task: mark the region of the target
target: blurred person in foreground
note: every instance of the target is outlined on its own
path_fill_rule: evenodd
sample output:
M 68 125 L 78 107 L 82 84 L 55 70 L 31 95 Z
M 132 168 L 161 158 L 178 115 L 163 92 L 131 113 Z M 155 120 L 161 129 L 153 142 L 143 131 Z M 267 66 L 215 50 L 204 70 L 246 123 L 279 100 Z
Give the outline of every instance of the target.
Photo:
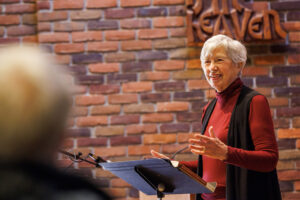
M 211 87 L 216 90 L 216 97 L 205 106 L 203 110 L 201 134 L 195 134 L 193 138 L 189 140 L 189 149 L 194 154 L 199 155 L 198 161 L 181 161 L 181 163 L 187 166 L 196 172 L 207 182 L 217 182 L 217 187 L 214 193 L 210 194 L 198 194 L 196 199 L 213 200 L 217 199 L 240 200 L 277 200 L 281 198 L 276 169 L 278 158 L 278 151 L 270 109 L 266 97 L 251 89 L 245 86 L 241 80 L 240 77 L 247 58 L 247 54 L 246 49 L 243 44 L 224 35 L 217 35 L 212 37 L 205 42 L 201 52 L 201 64 L 206 78 Z M 169 159 L 168 157 L 153 150 L 151 152 L 154 157 Z
M 11 200 L 35 199 L 40 200 L 46 199 L 53 200 L 70 199 L 75 200 L 79 199 L 92 200 L 105 200 L 110 199 L 106 194 L 99 190 L 92 184 L 78 177 L 63 173 L 54 167 L 54 163 L 57 153 L 57 149 L 63 137 L 69 110 L 71 105 L 71 93 L 70 84 L 66 80 L 66 73 L 53 63 L 48 55 L 37 48 L 32 46 L 15 46 L 0 49 L 0 163 L 0 199 Z

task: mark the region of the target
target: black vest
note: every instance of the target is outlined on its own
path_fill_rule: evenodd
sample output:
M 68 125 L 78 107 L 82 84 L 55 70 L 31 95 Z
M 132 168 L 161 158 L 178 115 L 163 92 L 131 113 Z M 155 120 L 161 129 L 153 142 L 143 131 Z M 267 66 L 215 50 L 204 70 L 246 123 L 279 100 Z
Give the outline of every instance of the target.
M 226 171 L 226 200 L 280 200 L 281 196 L 276 169 L 270 172 L 259 172 L 227 164 Z M 230 122 L 227 139 L 228 143 L 227 145 L 230 146 L 247 150 L 255 150 L 255 148 L 251 136 L 248 120 L 250 105 L 253 97 L 260 94 L 244 85 L 233 110 Z M 203 118 L 201 132 L 203 135 L 217 100 L 214 99 L 207 108 Z M 197 172 L 199 176 L 203 176 L 202 167 L 202 156 L 199 156 L 198 161 L 198 168 Z M 201 200 L 202 199 L 200 194 L 197 195 L 197 200 Z

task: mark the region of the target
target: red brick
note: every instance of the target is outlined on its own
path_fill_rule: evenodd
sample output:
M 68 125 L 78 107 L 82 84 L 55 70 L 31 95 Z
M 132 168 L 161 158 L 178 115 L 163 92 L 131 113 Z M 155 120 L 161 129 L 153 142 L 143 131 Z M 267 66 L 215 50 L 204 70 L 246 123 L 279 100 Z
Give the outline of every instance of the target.
M 143 29 L 145 30 L 140 30 L 138 33 L 138 38 L 141 39 L 152 39 L 163 38 L 167 38 L 168 36 L 168 31 L 165 29 Z
M 119 105 L 108 105 L 106 106 L 96 106 L 92 107 L 91 112 L 92 115 L 102 115 L 115 114 L 120 112 L 121 110 L 121 106 Z
M 131 8 L 123 8 L 119 9 L 106 9 L 105 12 L 105 18 L 108 19 L 118 19 L 133 18 L 135 14 L 135 10 Z
M 300 117 L 294 117 L 293 120 L 293 127 L 296 128 L 300 128 Z M 299 140 L 299 142 L 300 142 L 300 141 Z
M 39 34 L 38 39 L 39 37 L 39 42 L 42 43 L 51 43 L 64 42 L 68 42 L 69 40 L 69 34 L 67 33 L 41 33 L 43 34 Z
M 288 170 L 286 171 L 279 171 L 278 173 L 278 177 L 280 181 L 298 180 L 300 180 L 300 171 L 294 170 Z
M 85 94 L 87 91 L 87 86 L 83 85 L 75 85 L 74 88 L 74 92 L 72 93 L 77 94 Z
M 126 52 L 122 52 L 120 53 L 114 53 L 106 54 L 105 61 L 108 62 L 125 62 L 134 61 L 136 59 L 135 54 L 136 53 Z
M 126 152 L 126 147 L 114 147 L 106 148 L 102 147 L 100 148 L 95 148 L 94 151 L 96 155 L 100 155 L 104 157 L 111 157 L 120 156 L 124 156 Z
M 96 177 L 103 178 L 115 178 L 117 177 L 110 172 L 110 171 L 105 170 L 101 168 L 97 168 L 95 169 L 96 173 Z M 100 154 L 102 153 L 98 154 L 99 155 L 103 156 Z
M 184 65 L 185 65 L 184 61 L 178 60 L 165 60 L 161 61 L 156 61 L 154 62 L 154 66 L 155 70 L 161 70 L 165 71 L 172 70 L 179 70 L 184 69 Z
M 277 133 L 277 136 L 279 139 L 284 138 L 300 138 L 300 129 L 296 129 L 294 128 L 292 129 L 279 129 Z
M 108 84 L 106 85 L 102 84 L 98 85 L 100 84 L 96 85 L 91 85 L 90 88 L 90 93 L 93 94 L 108 94 L 119 93 L 120 89 L 119 85 L 113 84 Z
M 152 49 L 152 45 L 151 41 L 145 40 L 135 40 L 131 41 L 125 41 L 121 43 L 122 47 L 123 52 L 124 51 L 133 50 L 143 50 Z
M 140 75 L 140 79 L 143 80 L 148 81 L 152 81 L 167 80 L 170 78 L 170 73 L 168 72 L 144 72 L 146 73 L 141 73 Z
M 177 28 L 172 28 L 168 31 L 170 31 L 170 36 L 173 37 L 185 37 L 187 32 L 186 29 L 187 28 L 179 28 L 175 27 Z
M 178 142 L 181 143 L 187 143 L 190 138 L 194 138 L 193 137 L 194 134 L 198 134 L 200 133 L 179 133 L 177 134 L 178 140 Z
M 132 186 L 125 181 L 119 178 L 115 178 L 111 180 L 111 185 L 113 188 L 124 187 L 128 187 Z
M 268 10 L 269 6 L 269 2 L 256 2 L 252 3 L 252 9 L 255 11 L 261 11 Z
M 282 196 L 283 200 L 296 200 L 300 199 L 300 192 L 282 192 Z
M 31 35 L 33 36 L 25 36 L 22 38 L 22 42 L 27 43 L 38 43 L 38 40 L 36 35 Z
M 188 82 L 188 86 L 189 90 L 205 89 L 207 89 L 211 88 L 211 87 L 207 81 L 205 80 L 189 80 Z
M 3 36 L 4 34 L 4 28 L 2 27 L 0 27 L 0 36 Z
M 298 75 L 296 76 L 292 76 L 291 79 L 291 84 L 296 85 L 300 84 L 300 76 Z
M 125 124 L 138 124 L 139 122 L 139 115 L 135 115 L 131 114 L 133 115 L 122 115 L 112 116 L 111 119 L 111 124 L 122 124 L 120 125 Z
M 118 72 L 119 70 L 119 63 L 97 63 L 95 64 L 90 64 L 88 67 L 90 72 L 93 73 L 105 73 Z
M 22 16 L 22 20 L 23 24 L 29 25 L 33 25 L 37 24 L 37 18 L 36 14 L 25 14 Z
M 289 99 L 287 98 L 281 97 L 283 98 L 278 97 L 276 98 L 268 98 L 268 101 L 270 105 L 270 107 L 280 107 L 285 106 L 285 107 L 289 105 Z
M 300 42 L 300 32 L 289 32 L 289 41 L 292 42 Z
M 96 19 L 100 19 L 102 15 L 102 12 L 98 10 L 85 10 L 83 11 L 75 11 L 71 12 L 70 16 L 72 20 L 87 20 Z
M 151 26 L 150 20 L 146 19 L 126 19 L 124 20 L 120 20 L 120 24 L 121 28 L 126 29 L 137 29 L 146 28 L 150 28 Z
M 103 37 L 102 35 L 102 31 L 88 31 L 86 32 L 73 32 L 72 35 L 72 41 L 74 42 L 78 42 L 95 41 L 101 41 Z
M 159 145 L 140 146 L 132 145 L 133 146 L 128 146 L 128 155 L 149 155 L 151 150 L 159 151 Z
M 54 10 L 65 9 L 82 9 L 84 5 L 84 0 L 75 0 L 77 1 L 71 0 L 63 0 L 65 1 L 58 0 L 54 0 L 53 3 L 53 8 Z
M 51 12 L 39 12 L 37 16 L 39 22 L 40 21 L 53 21 L 66 20 L 68 17 L 68 13 L 65 11 L 55 11 Z
M 243 70 L 243 76 L 268 76 L 269 74 L 270 69 L 266 67 L 245 67 Z
M 105 96 L 101 95 L 96 95 L 92 96 L 77 96 L 75 99 L 75 101 L 76 105 L 81 106 L 86 106 L 95 105 L 104 104 L 105 102 Z
M 131 82 L 127 83 L 123 83 L 122 87 L 122 91 L 125 93 L 130 93 L 134 92 L 132 93 L 142 92 L 151 91 L 152 89 L 152 84 L 153 86 L 152 82 Z
M 203 73 L 202 74 L 202 70 L 185 70 L 187 71 L 183 71 L 173 72 L 173 77 L 171 77 L 175 80 L 182 80 L 195 79 L 199 79 L 201 78 Z
M 300 54 L 290 54 L 292 55 L 288 55 L 288 60 L 289 64 L 299 64 L 300 62 Z
M 149 133 L 153 133 L 157 131 L 157 129 L 156 124 L 144 124 L 142 125 L 130 125 L 126 127 L 126 130 L 127 134 L 138 134 Z
M 300 22 L 296 21 L 288 21 L 282 24 L 286 31 L 287 30 L 288 32 L 295 31 L 300 31 Z
M 174 27 L 180 27 L 184 26 L 184 22 L 185 18 L 183 17 L 158 17 L 153 19 L 153 26 L 156 28 Z
M 254 57 L 254 64 L 257 65 L 271 65 L 280 64 L 284 64 L 284 56 L 278 55 L 269 55 L 265 56 L 258 56 Z
M 120 31 L 107 31 L 105 32 L 105 36 L 106 40 L 113 40 L 117 41 L 122 40 L 131 40 L 135 38 L 135 31 L 127 30 L 124 30 Z
M 56 44 L 54 47 L 55 54 L 56 53 L 80 53 L 84 52 L 84 45 L 83 43 L 77 44 L 63 43 L 65 44 Z
M 212 99 L 216 97 L 216 93 L 214 89 L 209 89 L 205 91 L 205 95 L 207 99 Z
M 186 0 L 153 0 L 153 5 L 173 5 L 180 4 L 184 5 L 185 1 Z
M 144 135 L 144 144 L 148 145 L 151 144 L 167 144 L 176 142 L 176 134 L 148 134 Z
M 88 114 L 88 108 L 86 107 L 72 107 L 72 108 L 71 112 L 72 116 L 76 117 L 77 116 L 87 116 Z
M 172 122 L 173 120 L 173 114 L 167 113 L 152 113 L 150 114 L 146 114 L 142 115 L 142 122 L 145 123 L 153 123 L 168 122 Z
M 124 105 L 123 110 L 123 112 L 128 113 L 145 113 L 154 112 L 154 105 L 152 104 L 131 104 L 129 105 Z
M 137 94 L 116 94 L 114 95 L 110 95 L 108 96 L 108 100 L 110 104 L 120 104 L 133 103 L 137 103 L 138 99 L 138 98 Z
M 95 9 L 96 8 L 101 8 L 116 7 L 117 5 L 117 0 L 100 0 L 102 1 L 96 0 L 87 0 L 87 2 L 86 7 L 89 8 Z
M 72 139 L 64 139 L 63 144 L 62 143 L 63 148 L 73 148 L 74 146 L 74 140 Z
M 107 140 L 109 139 L 105 138 L 78 138 L 77 141 L 77 146 L 80 147 L 89 147 L 102 146 L 106 146 L 107 144 Z
M 192 60 L 188 60 L 187 63 L 187 69 L 201 69 L 201 63 L 200 59 L 194 59 Z
M 256 88 L 255 90 L 260 93 L 268 97 L 269 96 L 271 96 L 271 92 L 272 94 L 271 88 Z
M 153 47 L 156 49 L 171 49 L 175 48 L 184 47 L 185 45 L 185 40 L 182 38 L 174 38 L 170 39 L 166 39 L 158 40 L 153 41 Z
M 87 47 L 89 52 L 106 52 L 117 51 L 119 47 L 119 46 L 118 42 L 89 42 Z
M 37 28 L 38 32 L 50 32 L 51 30 L 51 23 L 45 22 L 41 22 L 37 24 Z
M 11 26 L 7 28 L 7 35 L 10 36 L 19 36 L 28 35 L 32 35 L 36 33 L 36 30 L 34 26 L 20 25 L 22 26 Z
M 19 0 L 0 0 L 0 3 L 4 3 L 2 4 L 9 3 L 18 3 L 21 1 Z
M 93 126 L 102 125 L 106 125 L 108 123 L 108 119 L 107 116 L 89 116 L 87 117 L 78 117 L 77 120 L 77 126 L 82 127 Z
M 104 192 L 105 192 L 111 195 L 114 199 L 119 200 L 124 200 L 126 199 L 127 189 L 128 188 L 103 188 Z M 120 197 L 123 198 L 121 197 L 125 197 L 125 199 L 120 199 Z
M 183 111 L 187 111 L 189 108 L 189 103 L 187 102 L 168 102 L 164 103 L 157 103 L 157 111 L 160 112 L 170 112 Z
M 116 137 L 111 137 L 110 140 L 110 145 L 113 146 L 128 146 L 130 145 L 141 144 L 141 136 L 114 136 Z
M 46 10 L 50 9 L 50 2 L 46 1 L 37 1 L 36 4 L 37 10 Z
M 166 155 L 166 154 L 174 154 L 175 152 L 180 150 L 188 146 L 186 145 L 188 144 L 166 144 L 162 146 L 162 153 Z M 189 153 L 191 152 L 187 149 L 181 152 L 182 153 Z M 169 155 L 171 156 L 173 155 Z
M 140 1 L 132 0 L 121 0 L 120 4 L 121 2 L 121 7 L 137 7 L 146 6 L 150 6 L 151 1 L 149 0 L 138 0 Z
M 110 126 L 106 127 L 97 127 L 95 131 L 96 136 L 109 136 L 122 135 L 124 134 L 124 130 L 125 130 L 124 126 Z
M 54 31 L 60 32 L 64 32 L 79 31 L 83 31 L 85 27 L 85 24 L 81 22 L 55 22 L 54 25 Z
M 72 58 L 68 55 L 57 55 L 56 54 L 55 59 L 58 64 L 69 64 L 71 59 Z
M 35 4 L 28 4 L 24 3 L 26 4 L 14 4 L 6 5 L 5 10 L 5 12 L 6 14 L 11 13 L 17 13 L 22 14 L 27 13 L 31 13 L 35 12 Z

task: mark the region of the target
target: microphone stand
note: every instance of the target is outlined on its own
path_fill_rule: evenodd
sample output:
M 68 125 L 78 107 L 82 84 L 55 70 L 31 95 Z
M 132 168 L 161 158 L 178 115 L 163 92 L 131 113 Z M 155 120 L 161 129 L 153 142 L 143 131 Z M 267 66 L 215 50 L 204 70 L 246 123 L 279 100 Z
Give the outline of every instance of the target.
M 63 150 L 59 150 L 59 152 L 71 158 L 75 160 L 75 161 L 79 161 L 78 160 L 86 162 L 90 164 L 95 165 L 95 167 L 100 167 L 102 166 L 98 163 L 104 162 L 108 162 L 99 156 L 95 156 L 94 154 L 90 153 L 87 155 L 94 160 L 92 161 L 85 159 L 87 158 L 82 158 L 82 153 L 80 152 L 77 153 L 79 154 L 73 154 Z

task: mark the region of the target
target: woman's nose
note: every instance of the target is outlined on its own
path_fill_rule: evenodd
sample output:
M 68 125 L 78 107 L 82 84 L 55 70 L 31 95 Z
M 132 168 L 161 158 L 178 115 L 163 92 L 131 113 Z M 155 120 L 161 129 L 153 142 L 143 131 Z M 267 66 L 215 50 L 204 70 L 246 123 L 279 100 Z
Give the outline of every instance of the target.
M 216 64 L 212 61 L 209 66 L 209 70 L 212 71 L 216 71 L 217 69 L 217 68 Z

